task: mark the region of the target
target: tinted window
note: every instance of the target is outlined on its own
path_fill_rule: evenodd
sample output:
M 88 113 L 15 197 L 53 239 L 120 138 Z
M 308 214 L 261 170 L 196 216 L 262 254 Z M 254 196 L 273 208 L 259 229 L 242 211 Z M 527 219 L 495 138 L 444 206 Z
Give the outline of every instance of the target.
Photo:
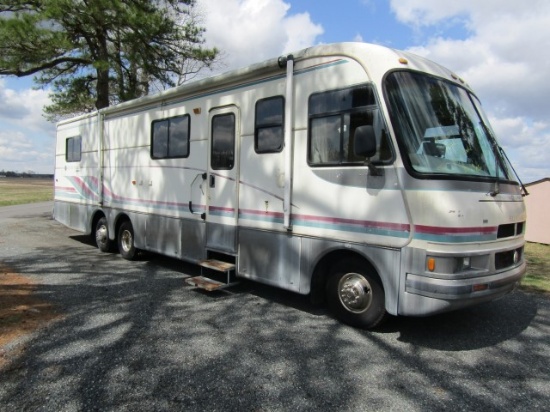
M 81 160 L 81 136 L 69 138 L 66 141 L 66 162 L 77 162 Z
M 232 169 L 234 165 L 235 149 L 235 117 L 233 113 L 214 116 L 212 122 L 211 168 L 215 170 L 228 170 Z
M 176 158 L 187 157 L 189 154 L 189 141 L 190 117 L 186 115 L 161 120 L 153 121 L 152 127 L 151 157 L 155 159 L 170 158 Z
M 281 95 L 276 97 L 270 98 L 258 101 L 256 105 L 255 122 L 255 151 L 258 153 L 270 153 L 282 151 L 284 143 L 284 99 Z
M 363 165 L 366 159 L 356 156 L 354 152 L 354 144 L 355 132 L 359 126 L 373 126 L 377 147 L 377 154 L 369 160 L 373 162 L 381 162 L 391 160 L 393 156 L 383 121 L 378 108 L 372 87 L 368 85 L 364 85 L 356 87 L 314 94 L 310 97 L 308 106 L 309 122 L 308 163 L 315 166 L 348 165 Z

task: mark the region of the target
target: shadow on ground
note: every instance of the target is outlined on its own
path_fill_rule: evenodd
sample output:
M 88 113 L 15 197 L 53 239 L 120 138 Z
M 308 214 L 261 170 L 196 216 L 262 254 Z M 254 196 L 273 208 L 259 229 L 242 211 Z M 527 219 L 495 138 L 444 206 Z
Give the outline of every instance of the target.
M 371 332 L 350 328 L 332 319 L 324 309 L 312 306 L 306 297 L 245 281 L 230 293 L 204 294 L 183 285 L 185 276 L 198 273 L 198 267 L 152 254 L 136 262 L 125 261 L 115 254 L 101 254 L 87 239 L 72 236 L 63 249 L 43 247 L 30 254 L 9 258 L 9 266 L 41 283 L 36 292 L 40 298 L 54 303 L 66 316 L 37 336 L 3 374 L 0 392 L 0 409 L 9 410 L 200 410 L 370 410 L 383 409 L 432 410 L 449 408 L 485 410 L 514 409 L 549 404 L 548 390 L 532 382 L 547 382 L 550 362 L 548 346 L 549 304 L 533 295 L 517 292 L 499 301 L 475 308 L 428 318 L 391 318 L 383 327 Z

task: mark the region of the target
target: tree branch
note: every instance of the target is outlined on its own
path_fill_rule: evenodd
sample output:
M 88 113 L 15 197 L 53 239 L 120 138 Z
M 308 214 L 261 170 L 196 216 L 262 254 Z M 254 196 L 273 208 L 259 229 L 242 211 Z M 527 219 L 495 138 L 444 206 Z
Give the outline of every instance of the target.
M 20 77 L 27 76 L 45 70 L 54 68 L 59 65 L 65 63 L 70 63 L 74 66 L 75 65 L 88 65 L 92 63 L 90 60 L 79 58 L 65 57 L 61 57 L 53 60 L 30 68 L 25 70 L 19 68 L 11 69 L 4 68 L 0 68 L 0 75 L 14 75 Z

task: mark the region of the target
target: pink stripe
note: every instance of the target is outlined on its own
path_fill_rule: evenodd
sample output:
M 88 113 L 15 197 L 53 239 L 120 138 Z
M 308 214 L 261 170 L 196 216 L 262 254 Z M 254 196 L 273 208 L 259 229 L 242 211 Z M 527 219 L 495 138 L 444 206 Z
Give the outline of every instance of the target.
M 374 227 L 392 230 L 401 231 L 410 231 L 410 225 L 406 224 L 383 222 L 370 221 L 349 219 L 328 217 L 305 215 L 292 215 L 292 219 L 299 219 L 308 221 L 312 221 L 325 222 L 335 224 L 346 224 L 362 226 Z
M 442 234 L 474 234 L 478 233 L 485 234 L 491 234 L 496 233 L 498 227 L 465 227 L 461 228 L 451 227 L 439 227 L 420 225 L 415 225 L 415 229 L 418 233 L 435 234 L 441 235 Z
M 76 192 L 76 189 L 73 187 L 67 187 L 59 186 L 55 186 L 55 190 L 60 190 L 70 192 Z
M 91 190 L 90 189 L 81 178 L 77 177 L 74 177 L 75 182 L 82 190 L 82 191 L 88 195 L 93 196 L 95 196 L 95 193 Z
M 277 212 L 271 212 L 258 210 L 244 209 L 239 209 L 239 213 L 244 214 L 249 214 L 261 216 L 276 217 L 283 217 L 284 215 L 283 213 Z
M 209 206 L 209 210 L 216 211 L 234 212 L 235 210 L 234 208 L 222 207 L 213 206 Z

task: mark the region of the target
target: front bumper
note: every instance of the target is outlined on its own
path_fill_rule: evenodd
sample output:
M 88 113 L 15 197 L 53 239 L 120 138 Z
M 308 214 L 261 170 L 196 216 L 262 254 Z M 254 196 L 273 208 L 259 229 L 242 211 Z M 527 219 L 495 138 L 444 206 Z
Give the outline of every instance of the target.
M 500 298 L 515 289 L 526 272 L 526 264 L 523 259 L 518 265 L 491 275 L 460 279 L 445 279 L 407 273 L 404 276 L 404 287 L 401 293 L 398 311 L 399 315 L 418 316 L 425 316 L 467 307 Z

